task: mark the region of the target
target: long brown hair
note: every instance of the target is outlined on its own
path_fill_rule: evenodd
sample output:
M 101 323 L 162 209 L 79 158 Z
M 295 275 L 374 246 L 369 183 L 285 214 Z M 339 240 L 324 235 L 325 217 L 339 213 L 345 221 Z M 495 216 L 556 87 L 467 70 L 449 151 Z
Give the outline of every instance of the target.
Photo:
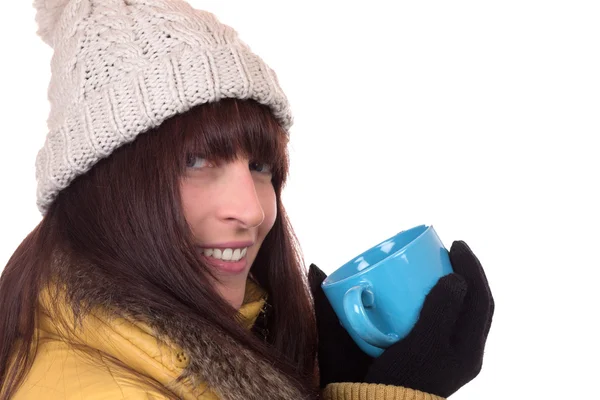
M 139 135 L 137 139 L 119 148 L 61 191 L 38 226 L 28 235 L 9 260 L 0 279 L 0 376 L 1 400 L 10 398 L 26 375 L 35 357 L 35 312 L 40 290 L 55 280 L 63 284 L 70 304 L 76 314 L 83 314 L 82 301 L 90 299 L 89 291 L 102 292 L 104 285 L 111 285 L 110 306 L 118 311 L 134 299 L 142 299 L 148 310 L 184 313 L 187 319 L 212 324 L 259 357 L 271 363 L 305 393 L 313 393 L 317 386 L 315 381 L 316 333 L 314 316 L 306 283 L 301 252 L 281 201 L 281 194 L 288 172 L 287 134 L 276 121 L 267 107 L 250 100 L 229 99 L 199 106 L 169 119 L 156 128 Z M 210 159 L 228 161 L 243 153 L 260 162 L 273 164 L 273 184 L 277 201 L 277 217 L 273 227 L 265 239 L 252 267 L 251 275 L 268 294 L 269 312 L 261 331 L 265 339 L 244 329 L 235 321 L 236 310 L 223 300 L 209 284 L 210 269 L 197 258 L 192 235 L 183 215 L 178 183 L 185 167 L 186 155 L 199 153 Z M 54 268 L 49 261 L 57 248 L 69 256 L 67 267 Z M 94 276 L 94 282 L 80 277 Z

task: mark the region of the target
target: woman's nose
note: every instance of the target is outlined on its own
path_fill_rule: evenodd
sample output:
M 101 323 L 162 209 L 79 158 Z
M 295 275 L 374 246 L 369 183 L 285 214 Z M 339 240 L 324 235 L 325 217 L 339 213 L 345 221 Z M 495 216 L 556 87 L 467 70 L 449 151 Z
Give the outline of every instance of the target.
M 220 217 L 225 220 L 236 221 L 247 228 L 259 226 L 263 221 L 265 216 L 261 200 L 257 192 L 253 176 L 248 166 L 249 162 L 246 160 L 241 161 L 235 161 L 228 165 L 227 171 L 223 176 L 223 186 L 222 197 L 220 200 Z

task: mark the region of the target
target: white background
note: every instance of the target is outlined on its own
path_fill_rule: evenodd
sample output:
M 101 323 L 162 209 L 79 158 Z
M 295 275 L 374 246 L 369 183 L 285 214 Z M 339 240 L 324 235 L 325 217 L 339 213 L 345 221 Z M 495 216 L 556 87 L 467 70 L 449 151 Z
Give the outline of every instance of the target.
M 422 223 L 433 224 L 448 248 L 455 239 L 465 239 L 482 261 L 497 303 L 482 374 L 455 394 L 452 399 L 600 398 L 597 386 L 599 357 L 598 293 L 600 198 L 598 194 L 600 111 L 600 10 L 597 1 L 500 1 L 406 2 L 368 2 L 194 1 L 192 5 L 209 10 L 237 30 L 242 38 L 275 69 L 294 109 L 295 123 L 291 131 L 291 176 L 283 197 L 308 262 L 314 262 L 329 273 L 366 248 L 399 231 Z M 46 99 L 51 51 L 35 34 L 34 10 L 29 1 L 11 1 L 4 4 L 0 19 L 1 60 L 0 65 L 1 138 L 0 143 L 0 269 L 40 217 L 35 206 L 34 160 L 45 135 L 49 107 Z

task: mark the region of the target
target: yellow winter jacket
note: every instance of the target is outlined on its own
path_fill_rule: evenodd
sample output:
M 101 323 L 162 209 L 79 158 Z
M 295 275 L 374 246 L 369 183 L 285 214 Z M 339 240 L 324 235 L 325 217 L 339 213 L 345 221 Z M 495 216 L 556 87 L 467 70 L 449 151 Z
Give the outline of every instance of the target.
M 205 385 L 193 387 L 189 381 L 174 383 L 189 362 L 188 356 L 174 344 L 158 340 L 146 324 L 125 319 L 106 318 L 94 312 L 84 318 L 77 338 L 78 350 L 66 343 L 64 335 L 54 322 L 54 317 L 47 312 L 48 293 L 41 295 L 37 332 L 39 344 L 32 368 L 13 399 L 22 400 L 165 400 L 165 396 L 137 378 L 142 375 L 168 388 L 183 400 L 218 400 L 217 396 Z M 341 399 L 352 400 L 440 400 L 441 398 L 414 390 L 391 386 L 355 383 L 330 384 L 323 392 L 323 398 L 329 400 Z M 249 279 L 243 306 L 239 311 L 243 323 L 248 329 L 252 327 L 265 303 L 265 292 Z M 122 363 L 135 371 L 135 375 L 118 365 Z M 70 312 L 63 308 L 63 312 Z

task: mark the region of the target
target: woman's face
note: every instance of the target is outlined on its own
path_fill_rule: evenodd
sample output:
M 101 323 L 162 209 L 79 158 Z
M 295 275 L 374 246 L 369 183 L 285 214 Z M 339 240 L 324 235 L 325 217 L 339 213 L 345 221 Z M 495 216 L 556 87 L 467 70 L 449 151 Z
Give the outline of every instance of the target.
M 242 156 L 231 162 L 214 162 L 198 156 L 189 156 L 187 162 L 186 171 L 181 180 L 181 192 L 184 215 L 195 237 L 198 254 L 210 265 L 221 282 L 213 282 L 217 290 L 236 309 L 241 306 L 244 295 L 247 276 L 261 245 L 274 223 L 277 212 L 275 191 L 271 181 L 270 165 L 256 162 Z

